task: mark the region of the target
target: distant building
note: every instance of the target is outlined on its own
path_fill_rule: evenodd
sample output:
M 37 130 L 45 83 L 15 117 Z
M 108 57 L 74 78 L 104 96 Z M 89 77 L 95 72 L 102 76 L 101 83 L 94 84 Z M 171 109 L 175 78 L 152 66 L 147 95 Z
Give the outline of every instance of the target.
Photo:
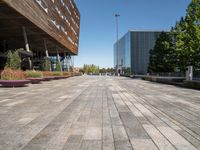
M 77 67 L 74 67 L 73 70 L 74 71 L 72 72 L 79 73 L 81 68 Z
M 60 56 L 60 61 L 66 61 L 67 56 L 77 55 L 78 53 L 79 40 L 80 20 L 80 14 L 74 0 L 0 0 L 0 69 L 2 69 L 5 64 L 6 57 L 5 54 L 8 50 L 12 50 L 16 49 L 23 48 L 27 51 L 31 51 L 33 56 L 31 59 L 34 67 L 39 67 L 44 57 L 55 56 L 55 57 Z
M 149 51 L 154 47 L 156 40 L 159 36 L 162 31 L 128 31 L 119 41 L 114 44 L 114 66 L 120 74 L 146 74 L 147 72 L 149 61 Z

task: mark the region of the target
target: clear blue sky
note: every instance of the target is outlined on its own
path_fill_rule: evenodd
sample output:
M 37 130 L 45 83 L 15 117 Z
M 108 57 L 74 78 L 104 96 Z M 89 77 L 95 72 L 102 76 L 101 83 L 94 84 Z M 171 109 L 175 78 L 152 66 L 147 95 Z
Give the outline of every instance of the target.
M 116 32 L 115 19 L 114 14 L 118 13 L 121 15 L 119 19 L 119 37 L 122 37 L 127 31 L 132 29 L 145 30 L 169 30 L 171 26 L 174 26 L 175 22 L 180 19 L 180 17 L 185 15 L 187 6 L 191 0 L 76 0 L 77 6 L 81 14 L 81 27 L 79 43 L 79 55 L 75 57 L 75 67 L 81 67 L 85 64 L 93 64 L 97 65 L 101 67 L 113 67 L 113 45 L 116 41 Z

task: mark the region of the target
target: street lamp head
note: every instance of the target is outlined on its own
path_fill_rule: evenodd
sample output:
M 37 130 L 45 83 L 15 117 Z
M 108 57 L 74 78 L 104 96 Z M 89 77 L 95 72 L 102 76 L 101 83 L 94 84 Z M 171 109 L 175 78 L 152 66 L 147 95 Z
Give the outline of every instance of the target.
M 115 14 L 115 17 L 119 17 L 121 15 L 119 14 Z

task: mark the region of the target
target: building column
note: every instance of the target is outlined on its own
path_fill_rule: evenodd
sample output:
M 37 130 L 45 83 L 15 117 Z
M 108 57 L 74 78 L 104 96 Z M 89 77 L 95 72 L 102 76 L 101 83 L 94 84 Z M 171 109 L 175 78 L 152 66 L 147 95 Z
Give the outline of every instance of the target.
M 28 51 L 29 53 L 30 49 L 28 41 L 25 27 L 24 26 L 22 27 L 23 33 L 25 44 L 26 51 Z M 30 57 L 28 57 L 29 65 L 29 69 L 32 69 L 32 63 Z
M 44 44 L 46 57 L 49 57 L 49 55 L 47 47 L 46 39 L 44 39 Z
M 71 60 L 72 72 L 74 71 L 74 56 L 71 56 Z
M 57 55 L 57 59 L 60 65 L 61 70 L 59 71 L 63 72 L 62 65 L 60 60 L 60 56 L 57 48 L 56 47 Z
M 47 59 L 50 59 L 49 56 L 47 45 L 46 40 L 45 38 L 44 41 L 45 52 Z M 50 63 L 50 71 L 52 71 L 51 65 Z M 51 63 L 51 61 L 49 62 Z
M 70 54 L 67 54 L 67 56 L 65 52 L 65 59 L 67 64 L 67 71 L 70 72 L 70 61 L 71 59 Z
M 67 57 L 65 51 L 64 53 L 64 60 L 66 64 L 67 70 L 68 72 L 68 70 Z

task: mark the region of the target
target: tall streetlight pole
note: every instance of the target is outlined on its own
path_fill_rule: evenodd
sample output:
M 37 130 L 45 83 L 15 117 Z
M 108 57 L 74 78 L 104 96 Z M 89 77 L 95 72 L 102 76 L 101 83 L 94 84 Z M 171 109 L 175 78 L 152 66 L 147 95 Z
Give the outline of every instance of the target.
M 118 74 L 119 72 L 119 63 L 118 65 L 119 61 L 119 57 L 118 44 L 118 39 L 119 41 L 118 34 L 118 17 L 120 17 L 120 14 L 115 14 L 116 22 L 116 41 L 117 39 L 116 44 L 117 58 L 117 64 L 116 69 Z

